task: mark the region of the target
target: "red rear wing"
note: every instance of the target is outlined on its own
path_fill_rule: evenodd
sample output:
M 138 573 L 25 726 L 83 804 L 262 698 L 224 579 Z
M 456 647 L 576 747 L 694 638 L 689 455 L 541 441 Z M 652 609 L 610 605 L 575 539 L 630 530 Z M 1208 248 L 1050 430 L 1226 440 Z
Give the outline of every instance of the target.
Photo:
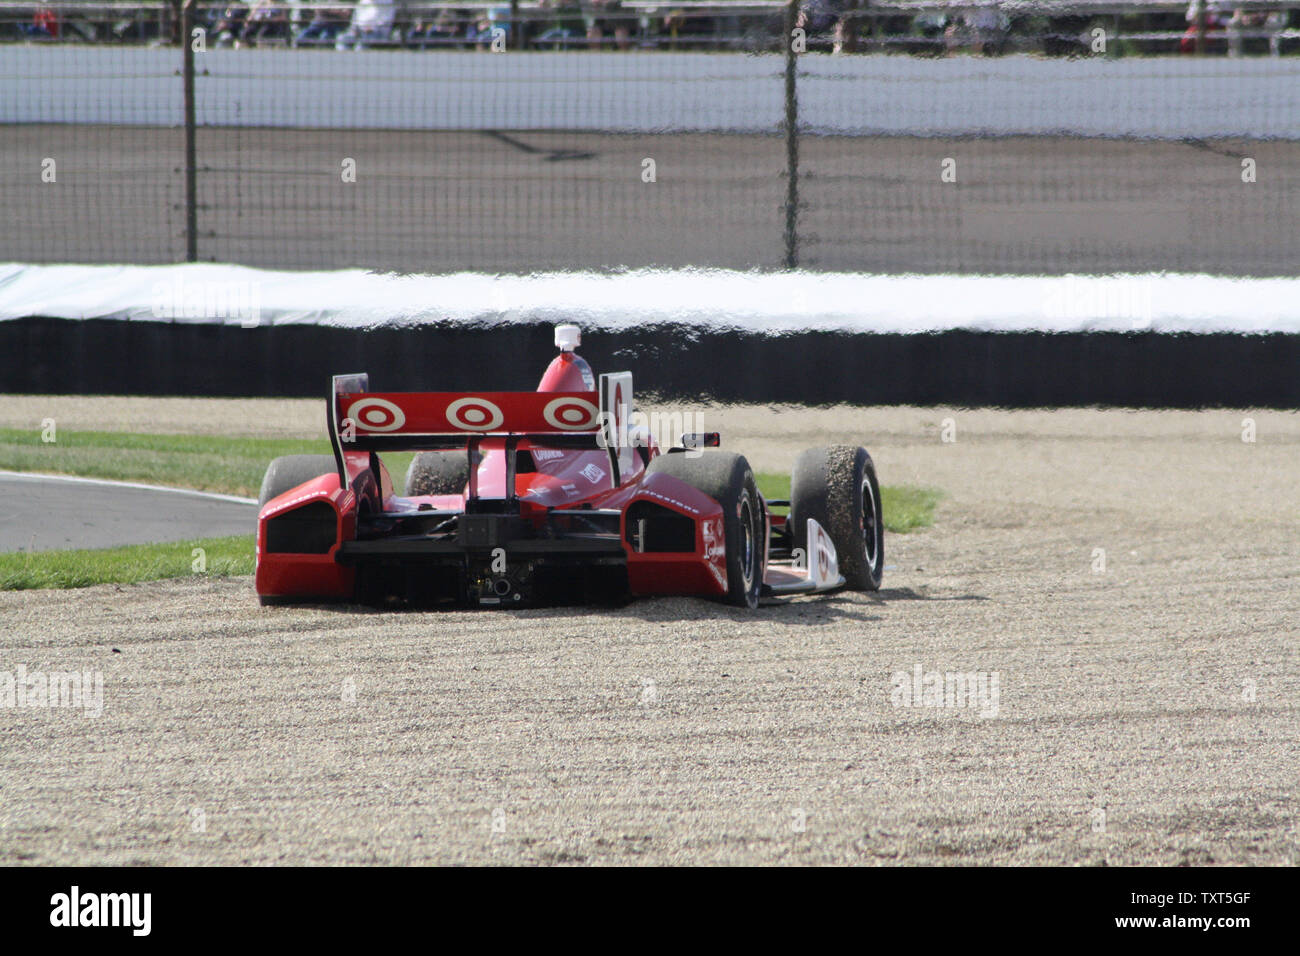
M 414 448 L 422 437 L 503 434 L 593 434 L 601 430 L 601 419 L 598 392 L 370 392 L 366 374 L 334 376 L 330 419 L 331 437 L 358 450 L 381 445 L 391 448 L 409 436 Z
M 491 435 L 548 436 L 558 443 L 607 448 L 602 431 L 602 421 L 620 420 L 626 416 L 603 415 L 599 391 L 561 392 L 369 392 L 366 374 L 334 375 L 331 392 L 329 426 L 343 487 L 347 485 L 344 453 L 390 450 L 428 450 L 439 447 L 463 447 L 474 438 Z M 630 373 L 620 373 L 626 377 L 627 396 L 630 401 Z
M 597 392 L 497 392 L 465 393 L 341 392 L 337 399 L 339 429 L 341 437 L 353 432 L 359 444 L 371 436 L 477 435 L 515 433 L 537 434 L 554 433 L 595 433 L 601 428 Z

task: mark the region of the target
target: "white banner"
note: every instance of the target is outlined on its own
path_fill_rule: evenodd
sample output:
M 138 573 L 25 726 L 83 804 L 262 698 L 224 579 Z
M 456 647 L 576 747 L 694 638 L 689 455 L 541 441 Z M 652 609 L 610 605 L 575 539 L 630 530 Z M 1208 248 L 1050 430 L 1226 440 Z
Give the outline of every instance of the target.
M 776 333 L 816 330 L 862 333 L 921 333 L 959 329 L 979 331 L 1149 331 L 1169 333 L 1300 333 L 1300 278 L 1235 278 L 1161 273 L 1106 276 L 1057 276 L 877 275 L 834 273 L 764 273 L 711 270 L 634 271 L 622 274 L 560 273 L 521 276 L 468 273 L 429 276 L 377 274 L 356 270 L 325 272 L 270 271 L 235 265 L 193 264 L 154 266 L 0 264 L 0 321 L 31 317 L 193 322 L 244 325 L 316 324 L 355 328 L 457 321 L 472 325 L 573 322 L 587 329 L 619 329 L 674 322 L 697 329 Z

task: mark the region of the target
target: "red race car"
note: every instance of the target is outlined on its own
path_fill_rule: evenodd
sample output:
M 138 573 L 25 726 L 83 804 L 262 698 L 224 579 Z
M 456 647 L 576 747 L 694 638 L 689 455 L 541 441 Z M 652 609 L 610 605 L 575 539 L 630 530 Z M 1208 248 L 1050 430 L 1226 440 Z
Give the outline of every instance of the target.
M 556 327 L 557 355 L 534 392 L 414 393 L 372 392 L 365 374 L 334 376 L 329 399 L 329 438 L 335 454 L 277 457 L 266 471 L 259 500 L 256 589 L 262 604 L 331 600 L 509 607 L 543 603 L 614 602 L 641 595 L 699 595 L 754 609 L 761 597 L 847 588 L 876 591 L 882 582 L 883 534 L 879 489 L 872 459 L 861 447 L 833 446 L 805 451 L 794 465 L 790 501 L 764 500 L 744 456 L 720 451 L 717 433 L 684 434 L 676 447 L 662 449 L 632 405 L 632 373 L 594 374 L 575 350 L 580 341 L 576 325 Z M 404 494 L 398 494 L 380 452 L 418 451 L 407 472 Z

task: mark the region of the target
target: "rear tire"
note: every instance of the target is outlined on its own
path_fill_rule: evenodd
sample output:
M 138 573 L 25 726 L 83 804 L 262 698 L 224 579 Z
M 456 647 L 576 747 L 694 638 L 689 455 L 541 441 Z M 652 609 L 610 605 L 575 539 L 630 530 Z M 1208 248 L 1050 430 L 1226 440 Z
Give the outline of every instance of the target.
M 259 509 L 269 501 L 290 490 L 304 483 L 329 473 L 337 473 L 337 464 L 333 455 L 292 455 L 275 458 L 268 467 L 260 491 L 258 501 Z
M 435 451 L 418 453 L 412 460 L 406 474 L 405 485 L 405 496 L 430 495 L 450 495 L 463 493 L 469 479 L 468 453 L 464 449 L 456 451 Z
M 723 452 L 707 452 L 698 457 L 687 457 L 686 453 L 661 454 L 650 462 L 646 472 L 670 474 L 719 502 L 723 509 L 728 587 L 726 603 L 753 609 L 757 607 L 762 584 L 765 550 L 765 521 L 761 502 L 751 468 L 744 456 Z
M 865 448 L 843 445 L 804 450 L 792 469 L 790 522 L 795 545 L 807 554 L 806 521 L 811 517 L 825 529 L 836 549 L 839 568 L 848 588 L 863 591 L 876 591 L 881 587 L 884 561 L 883 523 L 879 487 L 872 459 Z

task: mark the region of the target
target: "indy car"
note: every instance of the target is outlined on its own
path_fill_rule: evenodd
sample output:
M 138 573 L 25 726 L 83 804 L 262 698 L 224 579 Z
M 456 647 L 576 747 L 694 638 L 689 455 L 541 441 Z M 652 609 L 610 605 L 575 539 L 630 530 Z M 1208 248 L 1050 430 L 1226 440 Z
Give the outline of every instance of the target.
M 328 432 L 333 454 L 277 457 L 266 471 L 259 498 L 255 586 L 262 604 L 338 601 L 383 605 L 517 607 L 547 603 L 617 602 L 646 595 L 694 595 L 754 609 L 762 598 L 840 589 L 875 590 L 881 586 L 883 546 L 880 493 L 872 458 L 862 447 L 832 446 L 803 451 L 793 467 L 790 500 L 764 500 L 744 456 L 720 450 L 718 433 L 687 433 L 663 448 L 634 407 L 631 372 L 595 375 L 578 353 L 580 329 L 563 324 L 555 329 L 556 355 L 533 392 L 371 392 L 367 374 L 335 375 L 328 396 Z M 414 452 L 400 495 L 381 453 Z

